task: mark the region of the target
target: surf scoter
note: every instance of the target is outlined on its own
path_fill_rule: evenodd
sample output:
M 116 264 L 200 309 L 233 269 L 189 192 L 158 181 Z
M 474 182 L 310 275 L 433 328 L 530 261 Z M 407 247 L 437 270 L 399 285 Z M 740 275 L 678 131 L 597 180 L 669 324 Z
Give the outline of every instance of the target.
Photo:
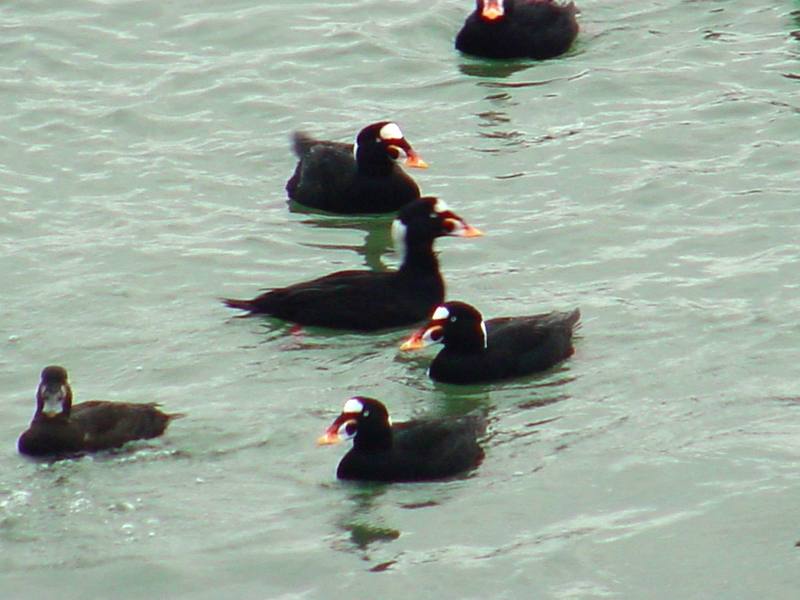
M 456 418 L 424 419 L 392 424 L 385 406 L 379 400 L 363 397 L 353 397 L 346 402 L 342 412 L 318 440 L 320 445 L 336 443 L 342 439 L 353 439 L 353 446 L 338 464 L 337 473 L 338 479 L 392 482 L 408 482 L 441 479 L 454 476 L 474 468 L 483 460 L 484 452 L 476 440 L 485 430 L 486 424 L 483 418 L 475 415 Z
M 468 17 L 457 35 L 455 45 L 459 51 L 476 56 L 497 59 L 525 58 L 546 59 L 560 55 L 569 49 L 577 35 L 579 27 L 575 17 L 576 11 L 574 3 L 563 4 L 550 0 L 477 0 L 477 8 Z
M 439 306 L 433 313 L 430 322 L 414 334 L 400 348 L 404 350 L 417 349 L 435 343 L 442 343 L 444 347 L 433 360 L 429 369 L 429 376 L 436 381 L 461 384 L 488 382 L 530 374 L 548 369 L 573 354 L 572 334 L 580 318 L 580 310 L 525 316 L 496 318 L 484 321 L 480 312 L 466 303 L 453 301 Z
M 352 330 L 369 331 L 412 324 L 424 320 L 444 298 L 444 284 L 433 248 L 434 239 L 445 236 L 475 237 L 483 234 L 447 208 L 443 201 L 433 197 L 424 197 L 404 207 L 392 224 L 392 233 L 396 243 L 402 248 L 402 262 L 398 271 L 378 272 L 354 270 L 341 271 L 316 279 L 269 291 L 251 300 L 223 299 L 227 306 L 247 311 L 251 314 L 265 314 L 299 324 Z
M 354 144 L 315 140 L 302 132 L 296 132 L 293 137 L 294 151 L 300 159 L 292 176 L 286 186 L 289 198 L 306 206 L 331 212 L 345 214 L 393 212 L 420 197 L 419 186 L 395 163 L 402 152 L 406 157 L 405 163 L 407 167 L 426 168 L 426 164 L 406 140 L 400 128 L 394 122 L 383 121 L 369 125 L 360 131 Z
M 37 457 L 48 456 L 68 456 L 120 447 L 129 441 L 158 437 L 165 431 L 171 419 L 182 415 L 166 414 L 160 411 L 154 403 L 145 404 L 92 401 L 72 405 L 72 391 L 68 381 L 67 371 L 61 366 L 48 366 L 41 372 L 41 380 L 36 393 L 37 408 L 29 428 L 18 439 L 18 451 L 23 454 Z

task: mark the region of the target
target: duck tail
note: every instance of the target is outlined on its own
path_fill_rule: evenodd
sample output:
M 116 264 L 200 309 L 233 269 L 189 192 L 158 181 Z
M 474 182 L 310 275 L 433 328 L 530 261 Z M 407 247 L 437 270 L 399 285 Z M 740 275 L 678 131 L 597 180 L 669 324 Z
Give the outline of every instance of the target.
M 580 327 L 580 323 L 579 322 L 581 317 L 580 308 L 575 308 L 572 312 L 568 313 L 565 320 L 566 324 L 570 326 L 571 328 L 576 329 Z
M 293 133 L 291 138 L 293 150 L 298 157 L 302 158 L 317 141 L 309 135 L 303 132 L 298 131 Z
M 244 310 L 249 312 L 253 312 L 254 308 L 253 301 L 249 300 L 226 298 L 222 298 L 221 302 L 230 308 Z

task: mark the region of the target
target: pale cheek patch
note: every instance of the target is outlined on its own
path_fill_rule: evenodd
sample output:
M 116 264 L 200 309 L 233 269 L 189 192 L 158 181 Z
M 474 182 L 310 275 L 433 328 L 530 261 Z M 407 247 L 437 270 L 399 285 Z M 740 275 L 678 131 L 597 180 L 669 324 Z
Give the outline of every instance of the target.
M 61 398 L 56 395 L 47 395 L 44 400 L 42 412 L 47 415 L 54 415 L 58 414 L 62 412 L 62 405 Z
M 361 414 L 363 410 L 363 404 L 359 400 L 355 398 L 350 398 L 345 404 L 343 410 L 344 413 L 353 414 Z
M 444 320 L 448 318 L 450 313 L 448 309 L 444 306 L 437 307 L 432 316 L 432 320 Z
M 382 140 L 386 141 L 393 140 L 400 140 L 404 138 L 403 134 L 398 126 L 394 123 L 388 123 L 382 127 L 379 132 L 379 136 Z

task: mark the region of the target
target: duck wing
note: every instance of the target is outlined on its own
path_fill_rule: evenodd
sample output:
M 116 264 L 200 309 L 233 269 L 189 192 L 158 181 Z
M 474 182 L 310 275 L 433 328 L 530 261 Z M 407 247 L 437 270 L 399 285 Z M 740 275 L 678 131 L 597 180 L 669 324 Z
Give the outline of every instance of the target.
M 177 416 L 161 412 L 156 403 L 122 403 L 102 401 L 89 401 L 72 406 L 70 420 L 83 434 L 84 450 L 94 451 L 118 447 L 132 440 L 153 438 L 161 435 L 167 427 L 171 419 Z

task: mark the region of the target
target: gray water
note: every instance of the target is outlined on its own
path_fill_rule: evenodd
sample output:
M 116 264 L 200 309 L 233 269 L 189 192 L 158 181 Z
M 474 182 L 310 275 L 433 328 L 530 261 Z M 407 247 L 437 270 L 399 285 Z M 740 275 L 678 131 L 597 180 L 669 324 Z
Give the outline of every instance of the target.
M 798 160 L 800 153 L 800 5 L 789 1 L 582 0 L 580 43 L 558 61 L 489 64 L 457 55 L 451 44 L 472 0 L 235 1 L 24 1 L 0 4 L 0 397 L 0 598 L 280 598 L 795 599 L 799 593 L 800 415 L 797 350 L 800 339 Z M 432 168 L 414 177 L 488 235 L 478 240 L 443 239 L 437 243 L 450 297 L 476 304 L 487 317 L 581 307 L 584 318 L 574 357 L 548 374 L 496 385 L 461 387 L 433 384 L 424 373 L 433 351 L 409 356 L 397 352 L 407 330 L 360 336 L 307 329 L 301 336 L 267 319 L 236 319 L 218 301 L 348 268 L 395 266 L 385 219 L 332 217 L 288 211 L 283 187 L 295 164 L 287 139 L 292 129 L 347 142 L 362 125 L 393 118 Z M 354 393 L 381 398 L 397 420 L 428 414 L 487 413 L 491 422 L 485 462 L 471 477 L 439 483 L 369 487 L 337 482 L 333 472 L 346 447 L 316 448 L 315 439 Z M 89 458 L 43 465 L 18 456 L 14 443 L 32 415 L 39 370 L 48 363 L 68 367 L 77 400 L 157 401 L 188 416 L 173 423 L 164 438 Z

